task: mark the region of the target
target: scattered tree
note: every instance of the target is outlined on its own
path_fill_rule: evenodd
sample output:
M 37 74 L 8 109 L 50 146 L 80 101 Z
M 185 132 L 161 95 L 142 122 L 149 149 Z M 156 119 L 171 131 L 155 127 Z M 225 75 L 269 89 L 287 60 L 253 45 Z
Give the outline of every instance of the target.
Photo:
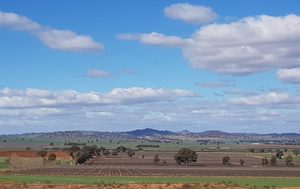
M 178 151 L 179 152 L 175 155 L 175 159 L 177 163 L 177 164 L 181 165 L 181 163 L 184 163 L 185 165 L 189 165 L 193 162 L 196 162 L 198 157 L 197 153 L 188 148 L 183 148 Z
M 240 159 L 240 165 L 243 166 L 245 162 L 243 159 Z
M 82 164 L 86 162 L 90 159 L 92 158 L 91 154 L 87 153 L 82 153 L 84 154 L 80 155 L 76 161 L 76 164 Z
M 127 150 L 127 154 L 131 159 L 135 154 L 135 152 L 133 150 L 129 149 Z
M 56 154 L 54 153 L 50 153 L 48 157 L 48 161 L 55 161 L 56 159 Z
M 300 154 L 300 150 L 293 150 L 294 155 L 298 156 Z
M 43 158 L 44 160 L 45 156 L 46 158 L 47 152 L 46 150 L 41 150 L 43 151 L 39 151 L 38 150 L 37 155 Z
M 255 151 L 255 149 L 254 148 L 250 148 L 249 151 L 250 152 L 254 153 Z
M 153 163 L 155 164 L 158 164 L 160 160 L 158 153 L 157 155 L 156 153 L 153 159 Z
M 117 152 L 120 152 L 118 153 L 122 152 L 126 152 L 127 150 L 127 148 L 123 146 L 119 146 L 118 148 L 117 146 Z
M 230 160 L 231 162 L 231 158 L 229 156 L 225 156 L 224 158 L 223 156 L 222 162 L 224 166 L 230 166 L 231 164 Z
M 284 152 L 280 150 L 277 150 L 275 156 L 277 157 L 275 158 L 282 159 L 283 155 L 284 157 Z
M 269 165 L 269 160 L 267 158 L 263 158 L 262 161 L 262 165 L 265 167 Z
M 270 165 L 272 166 L 276 166 L 277 162 L 277 160 L 275 156 L 273 155 L 270 160 Z
M 110 153 L 108 149 L 104 149 L 106 150 L 103 150 L 102 154 L 103 152 L 103 155 L 108 156 Z
M 286 166 L 293 166 L 294 165 L 293 162 L 293 158 L 290 154 L 285 158 L 286 164 Z
M 118 156 L 118 151 L 117 150 L 113 150 L 111 154 L 114 156 Z
M 31 147 L 26 147 L 27 152 L 28 151 L 31 150 Z

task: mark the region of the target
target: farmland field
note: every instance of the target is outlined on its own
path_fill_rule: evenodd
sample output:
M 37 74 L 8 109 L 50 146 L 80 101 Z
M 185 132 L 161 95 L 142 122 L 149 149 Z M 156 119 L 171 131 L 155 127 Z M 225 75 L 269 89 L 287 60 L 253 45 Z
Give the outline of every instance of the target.
M 153 188 L 152 184 L 174 184 L 173 189 L 184 183 L 190 184 L 205 183 L 229 183 L 235 186 L 248 187 L 262 187 L 266 186 L 270 187 L 274 186 L 279 187 L 291 187 L 300 186 L 300 164 L 299 157 L 292 152 L 299 149 L 300 145 L 286 145 L 264 144 L 259 145 L 245 144 L 238 145 L 234 144 L 229 141 L 221 145 L 214 145 L 198 144 L 192 141 L 184 141 L 179 144 L 163 144 L 159 142 L 143 142 L 139 139 L 135 141 L 122 142 L 115 140 L 110 140 L 112 141 L 88 139 L 95 142 L 89 145 L 105 146 L 111 152 L 119 146 L 123 145 L 134 150 L 135 153 L 133 157 L 129 157 L 127 152 L 120 152 L 116 155 L 111 154 L 95 156 L 82 164 L 75 165 L 66 147 L 61 139 L 45 139 L 25 138 L 22 143 L 17 139 L 12 140 L 13 144 L 9 143 L 9 138 L 2 148 L 0 155 L 0 165 L 6 169 L 0 169 L 0 182 L 13 185 L 6 188 L 19 188 L 12 184 L 81 184 L 85 185 L 118 184 L 147 184 Z M 56 154 L 57 159 L 53 162 L 41 167 L 29 167 L 25 169 L 9 169 L 9 165 L 7 159 L 12 156 L 28 158 L 35 158 L 39 157 L 37 152 L 45 147 L 49 147 L 48 143 L 54 143 L 53 147 L 47 150 L 48 154 L 52 153 Z M 188 147 L 196 151 L 198 157 L 197 161 L 188 166 L 184 165 L 178 165 L 174 158 L 179 149 Z M 262 158 L 266 157 L 269 159 L 275 154 L 277 149 L 285 150 L 284 157 L 277 159 L 276 166 L 262 166 Z M 293 166 L 286 166 L 285 157 L 290 154 L 293 156 Z M 141 143 L 156 146 L 160 147 L 140 149 L 136 145 Z M 226 156 L 230 156 L 230 166 L 224 166 L 222 160 Z M 159 161 L 154 164 L 153 159 L 157 153 Z M 73 139 L 73 141 L 89 141 L 81 138 L 80 140 Z M 30 149 L 25 150 L 23 146 L 30 146 Z M 33 141 L 46 141 L 39 144 Z M 242 166 L 240 163 L 241 159 L 245 162 Z M 254 147 L 255 152 L 248 151 Z M 133 187 L 141 187 L 137 185 Z M 71 186 L 75 188 L 78 186 Z

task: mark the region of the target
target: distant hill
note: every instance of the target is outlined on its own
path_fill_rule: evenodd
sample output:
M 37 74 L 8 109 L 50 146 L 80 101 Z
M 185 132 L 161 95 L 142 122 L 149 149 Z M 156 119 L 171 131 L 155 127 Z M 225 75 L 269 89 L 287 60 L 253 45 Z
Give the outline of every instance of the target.
M 47 138 L 56 137 L 66 138 L 73 137 L 89 137 L 112 138 L 135 138 L 148 136 L 159 137 L 166 137 L 170 135 L 185 136 L 209 138 L 242 138 L 247 139 L 258 138 L 265 139 L 263 138 L 273 139 L 277 138 L 278 139 L 283 138 L 300 139 L 300 134 L 296 133 L 280 133 L 282 134 L 274 133 L 267 134 L 247 133 L 233 133 L 225 132 L 217 130 L 212 130 L 201 132 L 193 132 L 186 130 L 175 132 L 170 131 L 166 130 L 159 130 L 148 128 L 143 129 L 139 129 L 131 131 L 123 132 L 111 132 L 89 131 L 61 131 L 51 132 L 29 133 L 22 134 L 4 135 L 0 135 L 0 137 L 10 136 L 13 137 L 49 137 Z
M 146 129 L 140 129 L 132 131 L 126 132 L 128 135 L 133 136 L 139 137 L 148 136 L 159 136 L 168 135 L 172 135 L 175 133 L 173 132 L 164 130 L 162 131 L 149 128 L 144 128 Z

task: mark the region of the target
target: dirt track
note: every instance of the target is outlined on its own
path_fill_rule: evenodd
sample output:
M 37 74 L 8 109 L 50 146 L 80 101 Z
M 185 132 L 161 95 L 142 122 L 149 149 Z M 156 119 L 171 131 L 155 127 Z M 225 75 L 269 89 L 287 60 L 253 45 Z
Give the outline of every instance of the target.
M 9 157 L 13 155 L 16 155 L 20 157 L 28 157 L 26 158 L 40 157 L 37 155 L 37 151 L 0 151 L 0 157 Z M 67 152 L 61 151 L 54 151 L 52 152 L 53 151 L 47 153 L 55 153 L 58 159 L 70 159 L 70 158 Z

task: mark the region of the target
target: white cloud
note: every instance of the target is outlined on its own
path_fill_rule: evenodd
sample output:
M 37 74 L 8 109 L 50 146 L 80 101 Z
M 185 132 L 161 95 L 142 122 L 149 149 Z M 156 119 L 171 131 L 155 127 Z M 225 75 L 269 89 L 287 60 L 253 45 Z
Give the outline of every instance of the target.
M 300 41 L 300 17 L 295 15 L 289 15 L 282 17 L 263 16 L 245 18 L 239 21 L 228 24 L 215 24 L 206 26 L 195 32 L 190 41 L 189 45 L 184 46 L 183 53 L 193 67 L 200 69 L 206 69 L 221 73 L 235 75 L 241 75 L 255 73 L 275 68 L 283 68 L 293 66 L 300 65 L 299 57 Z
M 240 105 L 258 105 L 256 106 L 263 105 L 269 105 L 284 104 L 288 104 L 298 102 L 299 99 L 293 98 L 293 101 L 291 98 L 287 93 L 283 93 L 272 92 L 265 94 L 261 95 L 247 96 L 249 97 L 233 98 L 228 100 L 229 103 Z
M 196 5 L 192 5 L 188 3 L 179 3 L 177 4 L 173 4 L 165 8 L 164 11 L 165 15 L 170 18 L 180 20 L 188 23 L 197 24 L 202 24 L 210 22 L 216 19 L 217 18 L 217 14 L 209 7 L 202 6 Z
M 104 105 L 127 104 L 136 104 L 157 101 L 164 101 L 173 100 L 179 97 L 192 97 L 196 95 L 190 91 L 177 89 L 172 90 L 157 88 L 145 88 L 133 87 L 131 88 L 117 88 L 108 93 L 99 93 L 95 92 L 81 93 L 72 90 L 62 91 L 58 91 L 54 92 L 37 89 L 15 90 L 6 89 L 0 90 L 0 108 L 6 108 L 39 107 L 56 107 L 74 105 L 86 106 L 95 105 Z
M 181 48 L 183 54 L 193 68 L 198 69 L 204 69 L 219 73 L 233 75 L 244 75 L 256 73 L 278 68 L 300 67 L 300 16 L 294 15 L 290 15 L 279 17 L 260 15 L 262 16 L 244 18 L 238 21 L 226 24 L 212 24 L 202 27 L 198 30 L 188 39 L 184 39 L 174 36 L 167 36 L 163 34 L 153 33 L 147 33 L 136 35 L 127 35 L 119 36 L 120 39 L 137 40 L 146 45 L 154 45 L 170 47 L 176 47 Z
M 17 30 L 26 31 L 35 36 L 46 46 L 52 49 L 74 52 L 81 52 L 96 51 L 101 50 L 104 48 L 102 44 L 94 41 L 90 36 L 76 34 L 75 32 L 67 30 L 60 30 L 41 25 L 36 22 L 31 20 L 28 18 L 14 13 L 6 12 L 0 12 L 0 26 L 1 26 Z
M 225 88 L 234 86 L 234 83 L 229 81 L 214 81 L 212 82 L 199 82 L 195 83 L 196 86 L 204 88 Z
M 186 42 L 185 40 L 175 36 L 169 36 L 162 34 L 154 32 L 150 33 L 136 34 L 118 34 L 117 37 L 118 38 L 122 40 L 138 40 L 140 43 L 148 45 L 154 45 L 166 47 L 179 47 L 184 46 Z
M 300 68 L 295 68 L 291 69 L 280 69 L 277 73 L 277 77 L 282 81 L 287 83 L 300 84 Z
M 58 91 L 49 91 L 37 89 L 16 90 L 12 89 L 7 89 L 0 90 L 0 123 L 3 133 L 14 133 L 47 131 L 60 130 L 88 130 L 111 131 L 123 131 L 149 127 L 158 129 L 177 130 L 182 130 L 183 125 L 188 130 L 199 131 L 215 129 L 234 132 L 269 132 L 274 129 L 278 132 L 299 132 L 300 111 L 299 109 L 300 101 L 299 97 L 284 93 L 274 92 L 240 98 L 217 100 L 206 100 L 203 98 L 192 98 L 196 95 L 189 91 L 147 88 L 136 88 L 118 89 L 113 89 L 112 91 L 105 93 L 92 92 L 82 93 L 72 90 Z
M 97 70 L 93 69 L 95 70 L 88 70 L 87 74 L 86 72 L 86 77 L 93 78 L 107 78 L 112 77 L 112 74 L 108 72 L 101 70 Z

